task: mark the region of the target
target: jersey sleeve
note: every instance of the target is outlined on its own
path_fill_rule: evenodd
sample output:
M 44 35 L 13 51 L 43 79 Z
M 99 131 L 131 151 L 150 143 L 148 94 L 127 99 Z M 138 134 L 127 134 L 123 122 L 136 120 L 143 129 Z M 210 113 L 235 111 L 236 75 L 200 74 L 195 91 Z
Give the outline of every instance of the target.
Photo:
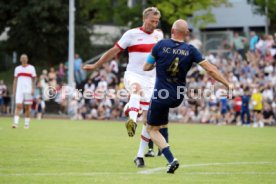
M 14 71 L 14 77 L 18 77 L 18 67 L 16 67 Z
M 35 67 L 32 67 L 32 76 L 33 78 L 37 76 L 36 73 Z
M 156 60 L 158 56 L 158 52 L 161 44 L 161 41 L 159 41 L 152 49 L 151 54 Z
M 192 58 L 193 62 L 194 62 L 198 64 L 199 64 L 204 61 L 205 61 L 205 59 L 203 55 L 197 50 L 199 49 L 197 49 L 193 46 L 191 46 L 192 54 Z
M 130 44 L 131 40 L 131 35 L 130 31 L 127 31 L 127 33 L 126 31 L 118 42 L 117 41 L 115 45 L 117 46 L 122 50 L 126 49 Z

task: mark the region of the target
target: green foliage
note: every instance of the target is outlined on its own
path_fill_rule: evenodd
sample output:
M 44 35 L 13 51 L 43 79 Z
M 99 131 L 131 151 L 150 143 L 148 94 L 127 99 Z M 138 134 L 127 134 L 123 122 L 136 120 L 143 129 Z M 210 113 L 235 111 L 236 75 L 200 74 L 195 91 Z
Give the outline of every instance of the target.
M 266 14 L 265 9 L 266 6 L 268 10 L 268 16 L 270 20 L 270 28 L 276 31 L 276 1 L 274 0 L 248 0 L 248 2 L 257 6 L 256 8 L 256 12 L 261 14 L 264 15 Z
M 191 0 L 181 0 L 183 1 L 175 0 L 161 0 L 163 1 L 156 0 L 151 1 L 159 8 L 162 13 L 162 21 L 166 21 L 169 24 L 171 24 L 176 20 L 180 18 L 185 19 L 190 21 L 197 27 L 203 27 L 207 25 L 209 23 L 215 22 L 214 16 L 212 15 L 211 11 L 211 7 L 216 7 L 222 4 L 227 4 L 228 0 L 219 0 L 215 1 L 211 0 L 199 0 L 195 1 Z M 200 11 L 201 9 L 201 13 L 195 14 L 196 11 Z
M 68 0 L 45 0 L 41 1 L 35 0 L 2 0 L 0 3 L 0 30 L 1 34 L 6 28 L 10 28 L 8 34 L 9 38 L 6 42 L 2 43 L 3 50 L 10 54 L 15 50 L 18 54 L 27 53 L 30 57 L 32 63 L 46 63 L 50 66 L 67 60 L 68 50 Z M 88 30 L 92 24 L 100 24 L 104 23 L 120 25 L 124 26 L 129 25 L 133 27 L 141 26 L 143 6 L 140 0 L 134 7 L 130 8 L 127 5 L 127 0 L 76 0 L 76 27 L 75 31 L 76 39 L 76 51 L 85 59 L 92 57 L 93 50 L 89 38 L 91 34 Z M 195 1 L 191 0 L 149 0 L 145 6 L 157 6 L 160 10 L 162 14 L 161 23 L 161 27 L 165 33 L 169 33 L 171 25 L 178 18 L 188 19 L 193 22 L 196 26 L 203 26 L 207 23 L 215 21 L 210 11 L 210 8 L 227 2 L 227 0 L 199 0 Z M 202 13 L 194 15 L 194 11 L 203 10 Z
M 229 0 L 199 0 L 195 1 L 191 0 L 148 0 L 146 6 L 147 7 L 154 6 L 159 8 L 162 14 L 161 21 L 161 27 L 163 31 L 168 33 L 170 29 L 172 23 L 179 18 L 188 19 L 197 27 L 204 27 L 208 23 L 215 22 L 214 17 L 211 12 L 211 7 L 215 7 L 219 6 L 223 4 L 227 5 Z M 112 22 L 118 25 L 130 25 L 130 27 L 136 27 L 141 26 L 142 20 L 142 14 L 143 8 L 142 1 L 137 1 L 137 3 L 131 8 L 127 6 L 127 0 L 119 0 L 115 1 L 109 0 L 96 0 L 92 1 L 86 0 L 80 0 L 81 4 L 85 4 L 85 7 L 83 11 L 83 15 L 89 16 L 90 22 L 94 23 L 105 22 Z M 198 11 L 201 10 L 200 14 L 194 14 L 194 12 Z
M 113 5 L 112 0 L 80 0 L 78 1 L 77 1 L 79 5 L 79 15 L 85 20 L 90 21 L 90 23 L 98 23 L 109 22 L 112 20 L 113 12 Z
M 58 1 L 54 0 L 41 1 L 31 0 L 6 0 L 0 2 L 0 32 L 3 32 L 4 29 L 8 27 L 10 29 L 8 33 L 9 39 L 4 43 L 6 52 L 10 53 L 16 50 L 19 54 L 26 53 L 30 56 L 32 62 L 37 63 L 42 63 L 55 64 L 59 62 L 63 62 L 67 59 L 68 51 L 68 0 L 62 0 Z M 90 53 L 86 51 L 89 47 L 91 50 L 91 44 L 85 40 L 89 40 L 89 34 L 87 30 L 85 22 L 80 16 L 78 11 L 76 11 L 76 50 L 80 50 L 80 53 Z

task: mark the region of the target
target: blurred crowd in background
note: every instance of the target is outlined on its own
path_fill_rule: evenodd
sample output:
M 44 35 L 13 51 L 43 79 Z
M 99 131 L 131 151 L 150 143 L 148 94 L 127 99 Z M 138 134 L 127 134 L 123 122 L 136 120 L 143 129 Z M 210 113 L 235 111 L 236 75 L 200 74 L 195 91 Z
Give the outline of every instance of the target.
M 235 85 L 233 93 L 233 98 L 228 99 L 214 95 L 207 99 L 193 99 L 194 101 L 184 100 L 181 106 L 170 111 L 170 120 L 180 122 L 211 123 L 220 125 L 227 124 L 234 124 L 247 126 L 251 125 L 261 127 L 275 124 L 276 114 L 276 33 L 273 35 L 258 35 L 251 31 L 249 40 L 238 33 L 234 33 L 233 41 L 225 40 L 220 47 L 224 51 L 215 53 L 209 52 L 203 53 L 208 60 L 219 68 L 225 77 Z M 68 101 L 67 97 L 63 90 L 65 85 L 66 87 L 68 63 L 60 63 L 58 67 L 52 67 L 48 69 L 44 69 L 38 76 L 33 107 L 32 106 L 33 115 L 40 119 L 47 110 L 47 102 L 59 104 L 56 113 L 63 114 L 69 114 L 72 119 L 120 120 L 125 118 L 123 111 L 127 99 L 110 98 L 98 99 L 86 99 L 81 95 L 84 91 L 93 93 L 97 90 L 107 91 L 109 89 L 114 89 L 117 91 L 124 88 L 123 77 L 127 60 L 127 57 L 121 57 L 115 58 L 105 65 L 99 70 L 87 73 L 81 69 L 83 62 L 80 55 L 75 54 L 74 70 L 75 80 L 77 89 L 81 89 L 82 93 L 74 96 L 72 100 Z M 196 66 L 188 73 L 187 82 L 189 89 L 195 89 L 196 97 L 199 97 L 201 92 L 214 86 L 217 92 L 220 87 L 204 71 L 200 66 Z M 11 98 L 4 81 L 0 80 L 0 109 L 2 114 L 10 114 Z M 200 40 L 192 36 L 188 42 L 201 50 L 202 44 Z M 48 93 L 43 92 L 50 87 L 56 90 Z M 261 104 L 257 101 L 261 100 Z

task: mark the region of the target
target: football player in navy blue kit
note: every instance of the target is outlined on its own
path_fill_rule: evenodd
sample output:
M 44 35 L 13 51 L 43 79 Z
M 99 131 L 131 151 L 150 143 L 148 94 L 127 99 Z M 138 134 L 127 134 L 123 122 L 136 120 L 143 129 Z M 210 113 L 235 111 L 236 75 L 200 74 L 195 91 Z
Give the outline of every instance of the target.
M 186 75 L 194 63 L 198 64 L 206 70 L 209 75 L 219 82 L 220 82 L 229 89 L 233 88 L 231 84 L 225 79 L 215 66 L 205 60 L 199 51 L 191 45 L 187 44 L 184 40 L 189 35 L 188 25 L 185 20 L 180 19 L 175 21 L 171 30 L 171 38 L 159 41 L 153 48 L 152 51 L 144 65 L 144 71 L 152 70 L 156 66 L 156 79 L 154 91 L 150 104 L 150 107 L 148 113 L 148 122 L 147 129 L 153 142 L 161 149 L 163 154 L 168 162 L 168 166 L 167 173 L 173 173 L 179 166 L 178 160 L 174 158 L 169 146 L 159 131 L 160 127 L 168 124 L 168 119 L 169 109 L 180 105 L 184 98 L 184 88 L 186 85 Z

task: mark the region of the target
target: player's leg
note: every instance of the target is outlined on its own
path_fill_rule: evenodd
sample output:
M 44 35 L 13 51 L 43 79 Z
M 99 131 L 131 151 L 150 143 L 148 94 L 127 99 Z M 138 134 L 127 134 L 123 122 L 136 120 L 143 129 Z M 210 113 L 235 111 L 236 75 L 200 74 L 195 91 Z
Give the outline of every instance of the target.
M 172 153 L 168 144 L 165 139 L 162 135 L 159 130 L 160 130 L 160 126 L 154 126 L 148 125 L 148 130 L 151 138 L 154 143 L 158 146 L 161 151 L 162 149 L 162 154 L 164 155 L 167 160 L 169 164 L 168 163 L 168 168 L 167 173 L 171 173 L 173 174 L 175 170 L 179 167 L 179 162 L 174 157 Z
M 241 117 L 242 126 L 245 126 L 245 121 L 244 117 L 246 114 L 244 110 L 242 110 L 240 115 Z
M 148 125 L 148 130 L 153 142 L 160 148 L 163 149 L 169 146 L 165 139 L 162 135 L 159 130 L 160 130 L 160 126 L 154 126 Z M 169 160 L 167 161 L 171 162 L 172 160 L 171 161 Z
M 162 127 L 161 125 L 159 132 L 160 130 L 161 135 L 165 138 L 166 142 L 169 143 L 169 137 L 168 139 L 169 134 L 168 133 L 168 129 L 167 125 L 163 125 Z M 157 156 L 161 156 L 162 154 L 161 150 L 159 148 L 158 151 Z
M 164 104 L 159 104 L 152 101 L 149 109 L 148 116 L 148 123 L 147 128 L 150 135 L 151 139 L 159 148 L 160 149 L 167 160 L 169 164 L 168 163 L 168 168 L 167 173 L 174 173 L 174 171 L 178 168 L 179 164 L 179 162 L 174 157 L 172 153 L 168 144 L 165 139 L 159 131 L 162 125 L 167 125 L 168 121 L 169 107 L 162 105 Z
M 126 126 L 128 133 L 129 136 L 132 137 L 136 134 L 135 133 L 137 125 L 137 119 L 140 108 L 140 101 L 141 97 L 139 91 L 140 93 L 141 88 L 139 83 L 132 83 L 131 86 L 130 94 L 130 98 L 128 104 L 128 109 L 129 119 L 126 123 Z
M 31 110 L 31 106 L 33 102 L 33 98 L 31 94 L 30 93 L 26 93 L 25 95 L 24 93 L 24 97 L 25 113 L 25 121 L 24 128 L 27 129 L 29 128 L 30 124 L 30 118 Z
M 134 136 L 136 130 L 137 124 L 137 119 L 140 108 L 141 93 L 140 95 L 141 88 L 139 75 L 136 74 L 132 72 L 130 72 L 126 71 L 124 77 L 124 84 L 126 88 L 130 94 L 130 96 L 128 104 L 128 110 L 127 108 L 129 118 L 127 122 L 126 123 L 126 128 L 129 136 L 132 137 Z
M 23 102 L 24 98 L 23 93 L 21 93 L 21 92 L 17 90 L 15 96 L 15 103 L 16 105 L 14 115 L 14 119 L 13 123 L 12 128 L 17 128 L 19 124 L 20 114 L 22 110 L 23 106 Z
M 262 128 L 264 127 L 264 122 L 262 121 L 263 117 L 262 110 L 260 110 L 258 114 L 258 126 Z
M 249 126 L 250 126 L 250 118 L 251 120 L 250 111 L 248 110 L 246 111 L 247 119 L 246 125 Z
M 257 124 L 258 120 L 258 115 L 257 110 L 253 110 L 253 127 L 258 127 L 258 122 Z
M 135 164 L 139 167 L 143 167 L 144 166 L 144 162 L 142 160 L 144 156 L 145 151 L 149 144 L 150 140 L 150 136 L 147 130 L 147 126 L 146 128 L 147 122 L 147 114 L 150 102 L 151 96 L 152 96 L 155 79 L 153 78 L 151 78 L 142 76 L 140 77 L 141 83 L 141 102 L 140 102 L 142 110 L 143 110 L 143 125 L 142 129 L 140 142 L 136 160 Z M 154 155 L 154 153 L 150 152 L 151 155 L 150 156 Z M 141 160 L 141 162 L 139 162 L 137 161 L 140 160 Z M 140 165 L 140 163 L 142 163 L 143 165 Z
M 143 125 L 142 129 L 140 142 L 138 151 L 136 159 L 134 160 L 134 164 L 135 163 L 137 167 L 144 167 L 145 163 L 144 165 L 144 158 L 143 160 L 145 150 L 148 146 L 150 140 L 150 136 L 147 130 L 147 125 L 146 127 L 147 121 L 147 111 L 144 110 L 143 113 Z
M 30 124 L 30 116 L 31 112 L 30 114 L 31 109 L 31 105 L 29 105 L 25 104 L 25 119 L 24 128 L 27 129 L 29 128 Z
M 145 157 L 154 157 L 155 156 L 154 149 L 154 145 L 151 139 L 148 144 L 148 151 L 145 155 Z
M 13 128 L 17 128 L 19 126 L 20 112 L 22 111 L 23 105 L 24 104 L 18 104 L 20 103 L 16 104 L 16 106 L 14 116 L 14 121 L 12 127 Z

